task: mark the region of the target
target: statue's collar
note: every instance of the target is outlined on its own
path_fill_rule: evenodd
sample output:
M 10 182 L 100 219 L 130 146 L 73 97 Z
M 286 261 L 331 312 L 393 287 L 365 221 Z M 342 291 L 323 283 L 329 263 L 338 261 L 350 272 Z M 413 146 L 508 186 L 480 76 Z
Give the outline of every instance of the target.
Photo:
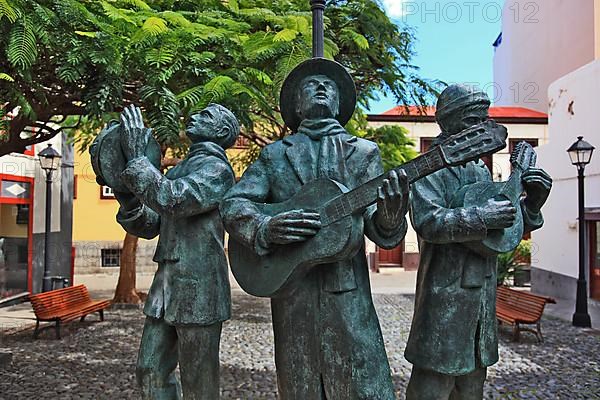
M 212 156 L 217 157 L 227 162 L 228 160 L 224 149 L 219 145 L 215 143 L 206 141 L 208 142 L 201 142 L 192 144 L 189 151 L 188 158 L 199 156 Z

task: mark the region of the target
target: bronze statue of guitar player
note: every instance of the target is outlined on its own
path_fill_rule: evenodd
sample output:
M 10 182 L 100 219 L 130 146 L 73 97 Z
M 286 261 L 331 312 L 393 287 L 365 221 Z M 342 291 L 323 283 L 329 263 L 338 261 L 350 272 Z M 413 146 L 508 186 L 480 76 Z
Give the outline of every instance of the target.
M 406 400 L 482 400 L 488 366 L 498 362 L 498 345 L 496 311 L 496 269 L 498 251 L 514 250 L 524 233 L 539 229 L 543 224 L 541 209 L 548 197 L 553 181 L 546 172 L 535 167 L 535 153 L 527 144 L 521 143 L 512 154 L 513 172 L 508 182 L 492 182 L 490 173 L 482 161 L 468 163 L 462 167 L 448 167 L 422 178 L 411 186 L 410 199 L 411 219 L 419 240 L 420 259 L 413 319 L 404 357 L 413 364 Z M 436 119 L 442 131 L 437 140 L 438 144 L 459 135 L 461 131 L 488 120 L 490 101 L 485 93 L 464 85 L 450 85 L 439 97 L 436 109 Z
M 282 261 L 261 267 L 255 264 L 245 272 L 248 283 L 254 274 L 258 294 L 269 295 L 278 291 L 269 289 L 271 278 L 268 271 L 274 279 L 278 271 L 286 266 L 284 253 L 293 251 L 313 240 L 328 222 L 322 220 L 317 208 L 329 193 L 330 197 L 358 187 L 383 173 L 380 154 L 375 144 L 348 134 L 343 127 L 355 109 L 355 94 L 352 78 L 340 64 L 319 57 L 300 64 L 288 77 L 281 93 L 282 115 L 295 134 L 264 148 L 258 160 L 248 168 L 240 180 L 225 196 L 220 209 L 226 228 L 230 235 L 229 249 L 232 268 L 246 257 L 250 260 L 260 260 L 276 254 L 283 256 Z M 368 271 L 363 242 L 355 243 L 338 258 L 326 256 L 328 246 L 339 248 L 337 234 L 330 234 L 305 254 L 309 258 L 320 259 L 318 268 L 307 269 L 295 278 L 294 290 L 286 296 L 279 296 L 271 301 L 279 395 L 280 399 L 395 399 L 392 380 L 379 324 L 371 298 Z M 393 248 L 400 243 L 406 232 L 407 175 L 392 173 L 389 178 L 373 187 L 372 197 L 377 204 L 361 209 L 339 222 L 334 232 L 362 237 L 363 232 L 382 248 Z M 276 209 L 275 204 L 291 199 L 297 194 L 309 201 L 304 204 L 289 204 L 289 208 Z M 358 227 L 353 235 L 349 232 L 355 223 Z M 268 203 L 275 207 L 267 213 Z

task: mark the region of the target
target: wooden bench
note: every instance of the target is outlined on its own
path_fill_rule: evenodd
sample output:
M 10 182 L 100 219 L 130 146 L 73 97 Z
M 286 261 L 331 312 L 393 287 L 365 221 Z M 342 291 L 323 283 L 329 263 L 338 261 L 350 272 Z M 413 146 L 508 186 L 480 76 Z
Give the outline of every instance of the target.
M 60 340 L 60 323 L 72 321 L 79 318 L 82 322 L 87 314 L 98 312 L 102 322 L 104 318 L 103 310 L 111 305 L 110 300 L 92 300 L 85 285 L 74 286 L 41 293 L 29 296 L 37 320 L 33 338 L 37 338 L 40 330 L 40 322 L 55 322 L 56 337 Z
M 534 333 L 539 341 L 542 342 L 543 338 L 541 330 L 540 322 L 544 309 L 546 303 L 557 303 L 554 299 L 525 292 L 511 289 L 505 286 L 498 286 L 497 291 L 496 316 L 500 323 L 506 323 L 513 326 L 513 339 L 518 342 L 520 338 L 520 331 L 528 331 Z M 536 329 L 520 326 L 522 325 L 536 325 Z

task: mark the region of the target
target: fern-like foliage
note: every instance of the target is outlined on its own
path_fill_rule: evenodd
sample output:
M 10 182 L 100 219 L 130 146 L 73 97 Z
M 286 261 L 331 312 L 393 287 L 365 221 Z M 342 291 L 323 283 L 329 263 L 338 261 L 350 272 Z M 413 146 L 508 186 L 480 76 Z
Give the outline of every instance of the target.
M 152 36 L 156 36 L 167 31 L 168 29 L 166 22 L 164 19 L 156 17 L 150 17 L 143 23 L 142 30 Z
M 286 28 L 278 32 L 273 38 L 273 42 L 290 42 L 292 41 L 298 36 L 299 32 L 295 30 Z
M 166 47 L 158 47 L 160 48 L 155 48 L 148 50 L 145 56 L 146 61 L 149 65 L 154 66 L 159 68 L 173 61 L 176 55 L 174 50 Z
M 17 11 L 12 7 L 8 1 L 9 0 L 0 0 L 0 22 L 4 16 L 5 17 L 7 18 L 9 22 L 13 23 L 16 21 L 18 14 L 17 16 Z
M 221 102 L 232 90 L 232 89 L 235 82 L 230 76 L 220 75 L 213 78 L 208 82 L 204 86 L 202 98 L 194 107 L 194 111 L 206 107 L 208 104 Z
M 11 31 L 7 52 L 8 61 L 16 68 L 27 69 L 33 65 L 37 57 L 37 46 L 35 34 L 31 21 L 26 17 L 18 21 Z
M 105 1 L 100 2 L 104 12 L 104 13 L 112 22 L 123 21 L 127 22 L 134 25 L 136 24 L 135 20 L 128 15 L 127 10 L 120 9 L 112 5 Z

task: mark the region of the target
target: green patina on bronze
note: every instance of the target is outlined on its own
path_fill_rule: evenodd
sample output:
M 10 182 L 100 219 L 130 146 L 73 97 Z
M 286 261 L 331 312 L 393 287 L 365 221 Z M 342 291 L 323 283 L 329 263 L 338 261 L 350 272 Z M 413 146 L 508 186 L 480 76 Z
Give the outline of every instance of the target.
M 410 197 L 411 220 L 419 238 L 420 256 L 414 316 L 404 357 L 414 365 L 408 388 L 407 400 L 482 399 L 486 368 L 498 361 L 497 323 L 495 314 L 496 296 L 496 255 L 475 245 L 488 237 L 501 232 L 506 234 L 505 240 L 518 244 L 521 234 L 540 228 L 543 223 L 541 208 L 548 196 L 553 181 L 543 170 L 527 165 L 509 194 L 499 196 L 498 183 L 493 183 L 489 172 L 483 162 L 468 162 L 465 166 L 446 168 L 421 179 L 411 186 Z M 490 101 L 485 94 L 462 85 L 452 85 L 443 92 L 438 100 L 436 117 L 442 130 L 437 143 L 487 119 Z M 522 221 L 522 230 L 510 229 L 517 221 Z
M 187 157 L 164 175 L 147 156 L 151 134 L 150 129 L 144 127 L 140 110 L 134 107 L 128 108 L 121 114 L 121 125 L 108 127 L 112 131 L 118 128 L 120 140 L 112 140 L 113 148 L 102 146 L 103 151 L 122 152 L 125 163 L 101 164 L 99 170 L 111 177 L 118 176 L 118 188 L 126 187 L 127 191 L 114 191 L 120 205 L 117 220 L 129 233 L 148 239 L 160 236 L 154 258 L 158 267 L 143 310 L 147 317 L 140 347 L 136 374 L 144 399 L 179 399 L 182 392 L 173 372 L 179 363 L 184 398 L 213 400 L 219 398 L 219 345 L 222 322 L 230 318 L 230 289 L 227 262 L 224 250 L 224 230 L 217 207 L 224 194 L 235 182 L 234 174 L 224 150 L 234 144 L 239 132 L 239 125 L 232 113 L 223 107 L 213 104 L 190 118 L 186 132 L 192 143 Z M 100 156 L 99 161 L 112 159 Z M 108 182 L 105 176 L 101 175 L 99 179 Z
M 351 190 L 384 173 L 377 144 L 347 134 L 341 123 L 345 123 L 354 109 L 356 97 L 344 98 L 352 81 L 345 69 L 335 62 L 322 59 L 312 59 L 301 65 L 290 75 L 281 96 L 283 114 L 289 126 L 296 126 L 295 134 L 265 147 L 258 160 L 246 170 L 240 181 L 226 195 L 221 207 L 221 214 L 232 239 L 258 255 L 265 255 L 280 249 L 291 248 L 314 238 L 321 228 L 319 214 L 309 209 L 300 209 L 269 216 L 261 212 L 260 203 L 281 203 L 302 192 L 304 185 L 326 178 Z M 379 323 L 372 303 L 364 242 L 356 250 L 339 260 L 317 265 L 299 278 L 292 293 L 271 300 L 279 394 L 281 399 L 384 399 L 394 399 L 394 392 Z M 364 233 L 379 246 L 386 248 L 396 247 L 404 237 L 407 227 L 403 202 L 408 190 L 406 178 L 394 174 L 380 187 L 379 200 L 356 217 L 364 227 Z M 336 246 L 337 235 L 319 238 L 321 247 Z M 315 191 L 308 194 L 318 203 L 320 193 Z

